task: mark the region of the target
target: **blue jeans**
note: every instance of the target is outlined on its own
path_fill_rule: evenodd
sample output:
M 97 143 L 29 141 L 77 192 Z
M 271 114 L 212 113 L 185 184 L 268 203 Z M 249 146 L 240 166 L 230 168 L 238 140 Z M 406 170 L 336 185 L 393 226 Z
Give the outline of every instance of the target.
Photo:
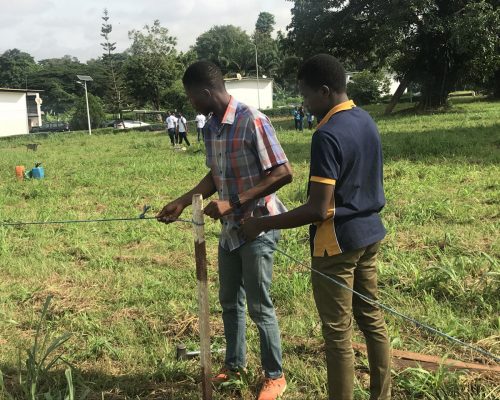
M 272 277 L 274 253 L 279 236 L 279 231 L 271 231 L 252 241 L 246 243 L 231 252 L 219 246 L 219 278 L 220 284 L 219 299 L 223 310 L 222 314 L 226 344 L 225 364 L 228 368 L 233 370 L 246 366 L 246 321 L 245 298 L 247 304 L 250 317 L 257 326 L 260 336 L 261 363 L 267 377 L 275 379 L 282 376 L 282 358 L 280 332 L 273 304 L 269 293 Z

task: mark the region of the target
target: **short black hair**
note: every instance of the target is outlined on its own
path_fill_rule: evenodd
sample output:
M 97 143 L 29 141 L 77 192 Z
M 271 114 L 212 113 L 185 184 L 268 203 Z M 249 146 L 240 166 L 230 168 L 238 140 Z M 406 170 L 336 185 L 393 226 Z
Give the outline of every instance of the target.
M 210 61 L 202 60 L 203 61 L 198 61 L 190 65 L 186 70 L 183 76 L 182 81 L 185 87 L 204 87 L 214 89 L 219 89 L 224 88 L 224 82 L 222 73 L 219 67 Z
M 345 70 L 341 63 L 334 57 L 328 54 L 318 54 L 308 59 L 303 63 L 298 72 L 297 78 L 312 88 L 317 89 L 324 85 L 328 86 L 329 88 L 338 93 L 346 93 L 346 77 Z

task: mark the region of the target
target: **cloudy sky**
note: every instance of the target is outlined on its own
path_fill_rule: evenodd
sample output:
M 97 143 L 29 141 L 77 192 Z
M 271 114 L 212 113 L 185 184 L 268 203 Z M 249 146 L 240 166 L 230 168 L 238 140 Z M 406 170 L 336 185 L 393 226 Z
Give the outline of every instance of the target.
M 276 29 L 284 29 L 291 19 L 290 10 L 293 3 L 283 0 L 116 0 L 0 0 L 1 23 L 0 28 L 0 54 L 10 48 L 18 48 L 31 54 L 37 60 L 68 55 L 76 56 L 82 61 L 97 57 L 102 53 L 100 31 L 102 20 L 103 8 L 108 9 L 113 27 L 111 39 L 117 43 L 117 50 L 121 51 L 129 47 L 128 31 L 132 29 L 140 29 L 146 24 L 151 24 L 157 18 L 178 40 L 178 50 L 187 50 L 195 41 L 196 37 L 214 25 L 232 24 L 241 27 L 249 33 L 253 30 L 259 12 L 266 11 L 274 14 L 276 21 Z

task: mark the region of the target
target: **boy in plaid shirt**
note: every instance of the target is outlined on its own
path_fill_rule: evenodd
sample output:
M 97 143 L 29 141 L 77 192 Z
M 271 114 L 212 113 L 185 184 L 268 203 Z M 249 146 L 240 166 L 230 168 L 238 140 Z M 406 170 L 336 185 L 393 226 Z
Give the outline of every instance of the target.
M 280 333 L 274 308 L 269 293 L 272 278 L 273 258 L 280 231 L 272 230 L 260 236 L 260 241 L 245 241 L 240 229 L 241 221 L 251 216 L 261 216 L 276 215 L 287 210 L 274 193 L 293 179 L 287 158 L 267 117 L 258 111 L 239 102 L 227 93 L 221 72 L 218 67 L 209 62 L 200 61 L 191 65 L 184 74 L 183 83 L 188 97 L 195 108 L 204 115 L 213 114 L 204 128 L 207 166 L 210 170 L 194 189 L 165 206 L 158 216 L 159 221 L 167 223 L 177 218 L 190 203 L 194 193 L 201 193 L 205 199 L 217 192 L 220 200 L 212 200 L 204 210 L 206 215 L 221 220 L 222 226 L 219 244 L 219 276 L 220 286 L 219 297 L 223 312 L 224 331 L 226 340 L 225 366 L 214 379 L 217 384 L 226 381 L 240 369 L 246 367 L 245 320 L 245 299 L 251 319 L 258 327 L 260 338 L 261 360 L 265 378 L 258 400 L 275 400 L 286 390 L 286 382 L 283 372 Z

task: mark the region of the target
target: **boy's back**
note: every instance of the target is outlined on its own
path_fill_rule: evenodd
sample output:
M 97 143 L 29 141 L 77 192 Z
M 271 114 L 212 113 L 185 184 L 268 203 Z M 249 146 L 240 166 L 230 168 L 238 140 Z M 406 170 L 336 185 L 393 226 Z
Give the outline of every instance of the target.
M 339 111 L 314 133 L 311 148 L 311 177 L 325 177 L 335 180 L 334 200 L 332 204 L 332 219 L 325 220 L 321 225 L 333 225 L 331 229 L 322 229 L 317 232 L 318 224 L 311 228 L 312 244 L 331 243 L 325 248 L 316 247 L 312 252 L 319 257 L 324 250 L 330 255 L 363 247 L 382 239 L 386 232 L 379 215 L 380 210 L 385 206 L 383 187 L 383 162 L 380 138 L 376 125 L 368 113 L 350 103 L 350 108 Z M 338 242 L 338 246 L 333 247 L 331 242 Z M 317 233 L 320 237 L 314 237 Z

